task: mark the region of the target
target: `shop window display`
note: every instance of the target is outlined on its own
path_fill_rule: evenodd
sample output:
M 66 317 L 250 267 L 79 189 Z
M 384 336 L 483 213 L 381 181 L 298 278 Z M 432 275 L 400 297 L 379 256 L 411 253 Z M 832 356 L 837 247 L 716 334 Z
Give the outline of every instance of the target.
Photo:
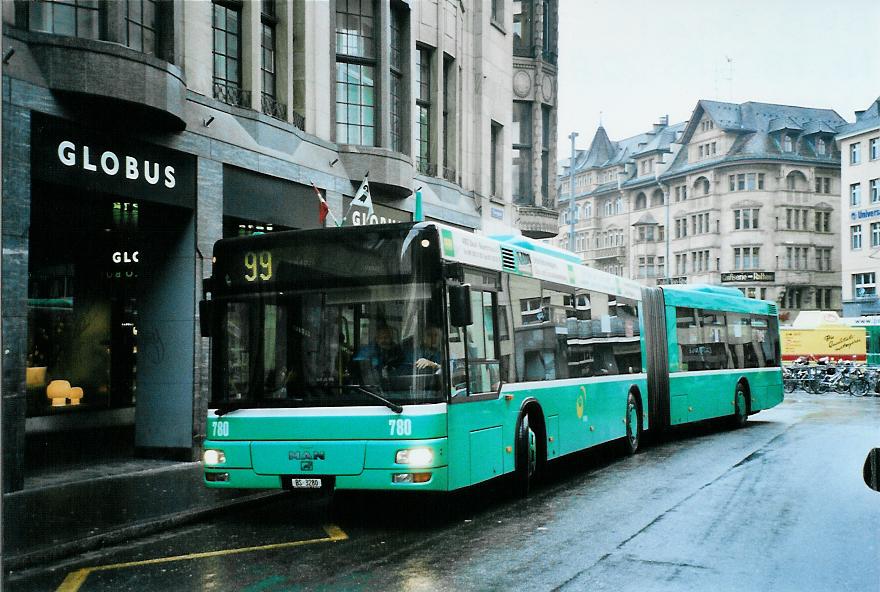
M 36 192 L 32 205 L 27 306 L 28 330 L 27 377 L 27 416 L 50 415 L 75 411 L 125 407 L 134 405 L 136 386 L 137 328 L 137 286 L 139 271 L 140 209 L 137 203 L 106 200 L 77 200 L 55 194 L 50 188 Z

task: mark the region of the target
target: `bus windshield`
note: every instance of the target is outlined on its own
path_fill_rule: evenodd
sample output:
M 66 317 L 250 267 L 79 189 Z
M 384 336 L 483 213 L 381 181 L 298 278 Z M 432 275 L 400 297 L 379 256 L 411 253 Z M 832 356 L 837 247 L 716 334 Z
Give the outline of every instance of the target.
M 215 347 L 213 405 L 219 408 L 299 407 L 390 404 L 393 408 L 406 404 L 444 401 L 443 372 L 445 357 L 442 334 L 442 285 L 439 281 L 439 260 L 427 254 L 426 239 L 406 241 L 368 233 L 332 246 L 310 244 L 306 232 L 293 247 L 279 239 L 242 254 L 219 252 L 217 266 L 221 271 L 236 272 L 229 260 L 245 262 L 250 252 L 258 253 L 250 259 L 271 261 L 270 280 L 257 290 L 239 287 L 216 295 L 220 339 Z M 308 255 L 321 249 L 345 251 L 345 259 Z

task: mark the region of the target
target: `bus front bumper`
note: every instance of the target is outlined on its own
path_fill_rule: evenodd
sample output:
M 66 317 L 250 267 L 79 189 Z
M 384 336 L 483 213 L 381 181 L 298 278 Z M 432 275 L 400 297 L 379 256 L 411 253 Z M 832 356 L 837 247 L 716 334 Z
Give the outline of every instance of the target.
M 448 487 L 448 475 L 446 438 L 422 440 L 346 441 L 301 441 L 279 442 L 209 440 L 205 442 L 206 459 L 203 483 L 210 488 L 285 489 L 304 489 L 317 488 L 319 478 L 321 488 L 376 490 L 446 491 Z M 406 464 L 406 460 L 397 457 L 402 450 L 425 452 L 430 450 L 430 459 L 420 464 Z M 209 452 L 215 460 L 221 454 L 224 462 L 211 464 L 208 460 Z M 297 451 L 311 452 L 311 456 L 305 457 Z

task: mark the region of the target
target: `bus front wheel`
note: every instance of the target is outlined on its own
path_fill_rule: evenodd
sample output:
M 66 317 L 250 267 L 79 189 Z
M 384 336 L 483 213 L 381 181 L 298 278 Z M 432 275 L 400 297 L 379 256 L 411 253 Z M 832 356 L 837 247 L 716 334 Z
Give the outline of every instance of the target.
M 740 428 L 746 425 L 748 418 L 748 405 L 746 391 L 743 383 L 738 383 L 735 392 L 734 405 L 735 407 L 733 419 L 733 424 L 735 428 Z
M 528 495 L 537 474 L 538 450 L 535 432 L 530 428 L 529 417 L 526 413 L 520 419 L 517 426 L 515 448 L 516 452 L 515 467 L 515 492 L 520 498 Z

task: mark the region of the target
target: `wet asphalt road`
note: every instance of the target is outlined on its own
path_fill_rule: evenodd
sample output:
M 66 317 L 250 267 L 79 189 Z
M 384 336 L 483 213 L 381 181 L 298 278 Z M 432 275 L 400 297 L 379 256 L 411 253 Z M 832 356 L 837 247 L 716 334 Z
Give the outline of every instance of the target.
M 525 501 L 507 495 L 504 482 L 443 498 L 353 494 L 338 497 L 331 502 L 283 495 L 266 502 L 115 548 L 80 556 L 61 564 L 17 575 L 5 586 L 10 590 L 120 591 L 187 590 L 270 592 L 309 590 L 667 590 L 880 591 L 880 494 L 865 487 L 861 470 L 869 449 L 880 445 L 880 397 L 813 396 L 795 392 L 778 408 L 752 416 L 747 428 L 731 431 L 718 423 L 700 425 L 674 434 L 669 441 L 649 446 L 634 457 L 622 457 L 613 445 L 569 458 L 552 467 L 543 484 Z

